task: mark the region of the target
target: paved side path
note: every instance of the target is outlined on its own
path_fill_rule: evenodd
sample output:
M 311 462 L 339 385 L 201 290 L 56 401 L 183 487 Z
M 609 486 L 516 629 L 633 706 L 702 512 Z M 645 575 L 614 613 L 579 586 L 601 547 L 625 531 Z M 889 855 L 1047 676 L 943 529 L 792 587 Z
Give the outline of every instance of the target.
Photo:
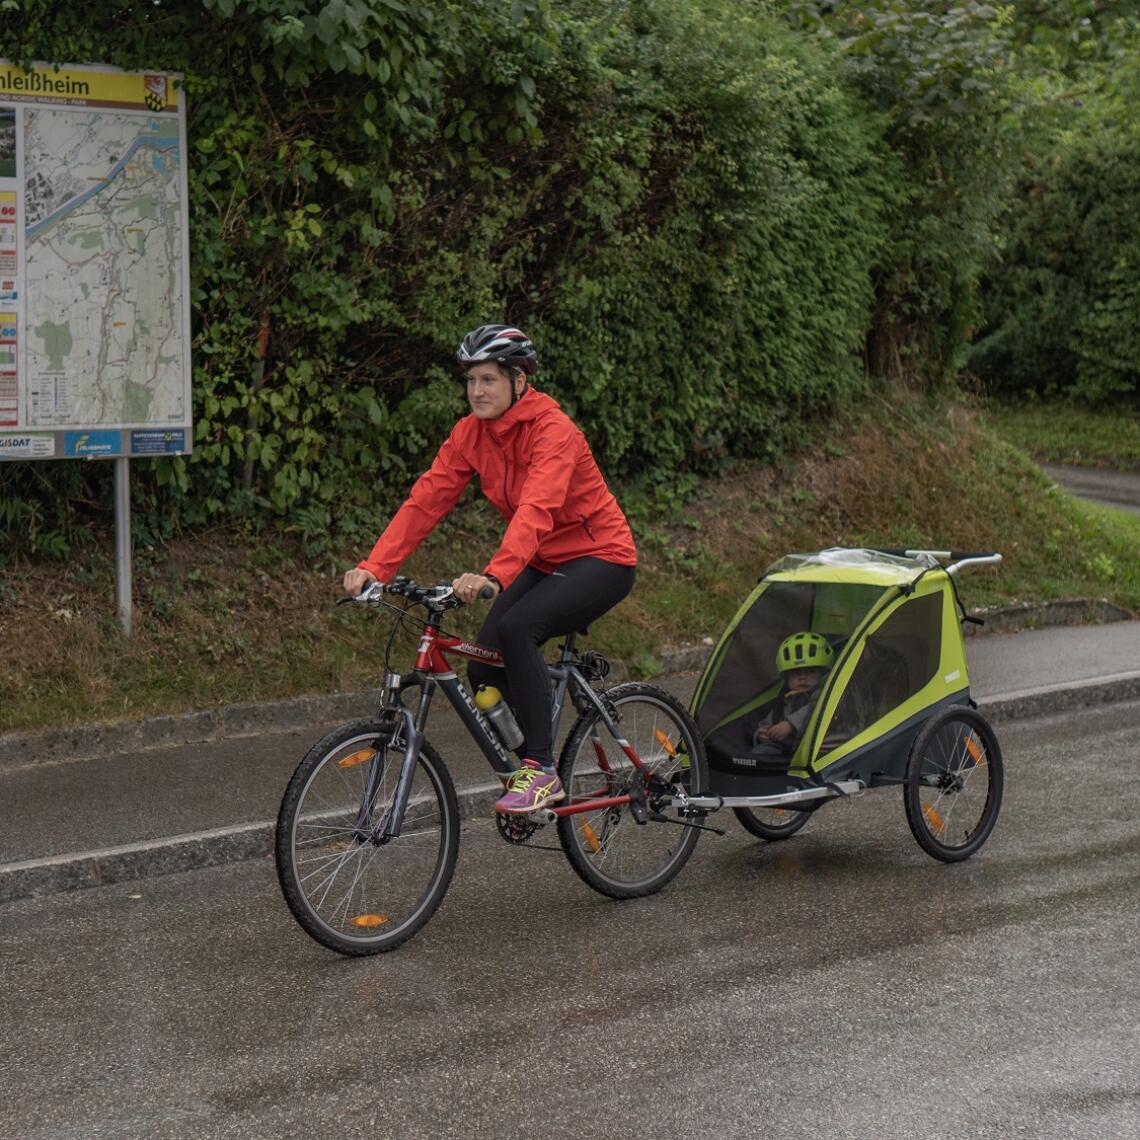
M 1017 633 L 967 638 L 966 645 L 973 694 L 979 702 L 1005 701 L 1041 690 L 1069 689 L 1091 681 L 1140 672 L 1140 621 L 1123 621 L 1102 625 L 1048 628 Z
M 264 855 L 270 848 L 272 822 L 287 779 L 306 749 L 333 725 L 371 710 L 372 697 L 282 704 L 270 715 L 237 718 L 233 736 L 160 747 L 131 746 L 116 755 L 114 731 L 103 731 L 103 749 L 87 760 L 66 760 L 67 751 L 53 748 L 48 759 L 38 753 L 32 736 L 9 748 L 0 737 L 0 900 Z M 1053 713 L 1079 705 L 1140 698 L 1140 622 L 1125 621 L 1095 626 L 1055 628 L 967 639 L 973 695 L 996 720 Z M 450 767 L 470 810 L 486 811 L 491 784 L 487 767 L 442 697 L 433 711 L 432 739 Z M 698 676 L 693 672 L 658 678 L 658 682 L 687 702 Z M 136 725 L 118 730 L 131 738 L 147 734 Z M 303 726 L 273 727 L 290 716 L 301 719 Z
M 1140 514 L 1140 472 L 1107 470 L 1046 463 L 1041 465 L 1042 470 L 1072 494 L 1097 505 Z

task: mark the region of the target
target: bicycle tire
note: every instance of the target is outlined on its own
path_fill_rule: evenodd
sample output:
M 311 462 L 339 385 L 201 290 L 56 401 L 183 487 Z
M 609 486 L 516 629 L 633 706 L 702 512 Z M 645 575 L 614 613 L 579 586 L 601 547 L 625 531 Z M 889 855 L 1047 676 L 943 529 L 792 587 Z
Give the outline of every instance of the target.
M 792 808 L 755 808 L 740 807 L 732 809 L 739 822 L 750 834 L 770 842 L 776 842 L 786 840 L 798 832 L 808 821 L 813 813 Z
M 907 820 L 916 841 L 930 856 L 945 862 L 958 862 L 971 856 L 986 842 L 996 823 L 1004 789 L 1004 769 L 1001 751 L 992 728 L 979 712 L 963 705 L 938 711 L 926 721 L 915 740 L 908 759 L 904 791 Z
M 558 817 L 558 838 L 573 869 L 590 887 L 611 898 L 625 899 L 654 894 L 675 877 L 691 855 L 701 834 L 697 828 L 683 825 L 677 810 L 656 802 L 664 819 L 653 819 L 656 797 L 650 792 L 647 804 L 649 821 L 638 823 L 629 804 Z M 620 731 L 649 768 L 669 784 L 680 784 L 689 795 L 707 791 L 708 777 L 703 741 L 692 718 L 682 704 L 662 689 L 643 683 L 626 683 L 607 690 L 603 696 L 619 718 Z M 595 709 L 578 717 L 567 739 L 559 761 L 559 775 L 571 803 L 584 798 L 625 794 L 637 769 L 608 732 Z
M 361 956 L 391 951 L 409 939 L 428 921 L 446 894 L 456 863 L 459 839 L 459 808 L 451 775 L 433 747 L 425 740 L 419 754 L 400 836 L 382 843 L 363 837 L 358 816 L 371 769 L 377 763 L 376 787 L 365 825 L 372 837 L 378 834 L 394 793 L 403 760 L 402 727 L 364 720 L 348 723 L 328 733 L 309 750 L 288 783 L 279 809 L 275 839 L 275 859 L 279 883 L 285 900 L 297 922 L 316 942 L 347 956 Z

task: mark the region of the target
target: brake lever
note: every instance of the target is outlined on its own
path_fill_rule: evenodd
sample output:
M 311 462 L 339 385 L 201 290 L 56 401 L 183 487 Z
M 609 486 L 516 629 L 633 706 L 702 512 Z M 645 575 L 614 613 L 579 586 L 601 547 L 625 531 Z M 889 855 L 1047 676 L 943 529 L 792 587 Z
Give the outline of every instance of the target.
M 369 583 L 358 595 L 341 597 L 337 600 L 336 605 L 353 604 L 372 604 L 381 600 L 384 588 L 381 583 L 374 581 Z
M 435 599 L 445 602 L 450 601 L 453 606 L 460 607 L 466 604 L 456 595 L 453 587 L 441 582 L 437 588 L 439 592 L 434 595 Z M 478 599 L 487 600 L 495 597 L 495 589 L 490 586 L 483 586 L 477 595 Z

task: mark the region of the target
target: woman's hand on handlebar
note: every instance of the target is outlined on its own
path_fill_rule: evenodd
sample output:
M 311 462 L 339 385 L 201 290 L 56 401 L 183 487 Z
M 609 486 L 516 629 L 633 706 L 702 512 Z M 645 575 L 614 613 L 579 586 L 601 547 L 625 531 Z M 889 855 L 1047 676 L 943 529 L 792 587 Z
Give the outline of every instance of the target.
M 498 594 L 500 589 L 497 583 L 492 579 L 480 574 L 464 573 L 453 580 L 452 586 L 456 596 L 465 604 L 469 604 L 481 597 L 493 598 Z
M 358 596 L 369 584 L 379 580 L 370 572 L 360 568 L 354 568 L 347 571 L 344 576 L 343 585 L 346 594 L 352 597 Z

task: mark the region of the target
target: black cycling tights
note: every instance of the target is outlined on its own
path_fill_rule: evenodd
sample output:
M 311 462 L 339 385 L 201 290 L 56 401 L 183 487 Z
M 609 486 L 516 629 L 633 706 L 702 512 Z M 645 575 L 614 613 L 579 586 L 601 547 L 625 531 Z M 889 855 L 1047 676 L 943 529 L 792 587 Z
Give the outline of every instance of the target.
M 489 684 L 500 688 L 515 713 L 525 738 L 518 755 L 552 766 L 550 681 L 540 647 L 550 637 L 571 633 L 602 616 L 631 591 L 636 569 L 586 556 L 564 564 L 549 575 L 530 566 L 496 599 L 477 637 L 479 643 L 502 651 L 505 668 L 470 661 L 467 673 L 473 689 Z

